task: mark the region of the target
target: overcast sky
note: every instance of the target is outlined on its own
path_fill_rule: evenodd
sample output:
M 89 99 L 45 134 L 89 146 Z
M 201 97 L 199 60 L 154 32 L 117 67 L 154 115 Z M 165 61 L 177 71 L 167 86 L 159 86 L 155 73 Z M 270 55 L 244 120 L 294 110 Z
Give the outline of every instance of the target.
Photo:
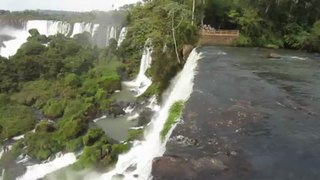
M 25 9 L 32 10 L 40 9 L 49 10 L 57 10 L 78 11 L 84 11 L 99 10 L 106 11 L 114 9 L 126 4 L 134 3 L 140 1 L 138 0 L 0 0 L 0 9 L 4 9 L 14 11 L 27 10 Z

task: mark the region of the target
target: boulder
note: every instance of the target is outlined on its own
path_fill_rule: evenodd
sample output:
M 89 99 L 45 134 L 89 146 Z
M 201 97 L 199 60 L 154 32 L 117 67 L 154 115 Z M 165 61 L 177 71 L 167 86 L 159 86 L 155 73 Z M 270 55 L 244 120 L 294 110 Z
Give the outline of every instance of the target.
M 273 58 L 280 59 L 282 56 L 280 54 L 274 53 L 269 53 L 267 56 L 267 58 Z
M 115 104 L 112 104 L 109 110 L 109 114 L 114 116 L 115 117 L 122 115 L 126 114 L 125 113 L 124 109 L 123 111 L 123 107 L 122 105 L 118 103 L 113 103 Z
M 160 158 L 156 158 L 153 162 L 152 170 L 152 174 L 155 180 L 169 180 L 173 179 L 180 180 L 188 180 L 186 179 L 193 180 L 212 179 L 215 173 L 221 173 L 229 168 L 220 160 L 209 157 L 195 158 L 196 159 L 191 158 L 175 156 L 171 155 L 166 155 Z
M 192 45 L 188 44 L 184 45 L 183 46 L 183 51 L 182 49 L 183 59 L 186 60 L 188 60 L 186 59 L 190 56 L 189 55 L 192 51 L 194 47 Z

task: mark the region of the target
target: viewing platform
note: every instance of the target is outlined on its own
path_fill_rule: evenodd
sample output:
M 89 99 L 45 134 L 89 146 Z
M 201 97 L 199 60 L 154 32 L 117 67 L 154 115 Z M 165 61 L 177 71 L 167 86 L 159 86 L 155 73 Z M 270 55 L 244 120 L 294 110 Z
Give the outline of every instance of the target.
M 212 29 L 210 30 L 201 28 L 199 31 L 199 40 L 198 44 L 201 45 L 232 45 L 238 38 L 240 34 L 239 30 L 216 30 Z

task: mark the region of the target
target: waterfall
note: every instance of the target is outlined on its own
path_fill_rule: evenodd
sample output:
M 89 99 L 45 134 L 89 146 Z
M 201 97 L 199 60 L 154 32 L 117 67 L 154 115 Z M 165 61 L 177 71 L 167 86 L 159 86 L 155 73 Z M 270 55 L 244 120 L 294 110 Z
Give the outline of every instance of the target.
M 117 31 L 116 27 L 112 26 L 108 26 L 107 29 L 107 36 L 106 40 L 107 40 L 106 44 L 108 47 L 109 44 L 109 40 L 113 39 L 117 39 Z
M 71 153 L 68 153 L 56 158 L 52 161 L 46 163 L 33 165 L 32 166 L 28 166 L 27 169 L 26 173 L 20 177 L 17 178 L 17 180 L 36 180 L 42 178 L 51 173 L 55 171 L 68 166 L 76 162 L 76 158 L 75 154 Z
M 0 47 L 1 48 L 0 55 L 4 57 L 8 57 L 14 55 L 23 43 L 25 43 L 29 35 L 29 33 L 28 32 L 24 30 L 20 30 L 8 27 L 4 29 L 0 32 L 0 34 L 11 34 L 9 35 L 15 38 L 15 39 L 8 41 L 3 42 L 4 46 L 5 47 Z
M 3 177 L 1 176 L 3 176 L 5 172 L 4 168 L 1 172 L 0 176 L 0 180 L 3 180 Z
M 1 150 L 0 148 L 0 159 L 1 159 L 4 152 L 3 149 L 4 148 L 0 146 Z
M 66 36 L 69 34 L 72 29 L 71 28 L 71 24 L 67 22 L 59 21 L 54 21 L 36 20 L 30 20 L 32 21 L 27 21 L 26 26 L 26 30 L 28 30 L 33 29 L 33 28 L 38 30 L 40 34 L 43 34 L 47 36 L 52 35 L 54 35 L 60 33 L 65 35 Z
M 125 27 L 124 26 L 121 30 L 118 41 L 118 48 L 124 40 L 125 40 L 127 32 L 127 28 Z
M 70 24 L 66 22 L 58 21 L 54 21 L 36 20 L 30 20 L 32 21 L 27 21 L 25 28 L 26 31 L 28 31 L 31 29 L 37 29 L 39 33 L 47 36 L 52 35 L 54 35 L 60 33 L 66 35 L 71 31 L 71 24 Z
M 93 36 L 95 32 L 96 32 L 99 27 L 99 24 L 95 24 L 83 22 L 79 23 L 75 23 L 74 25 L 73 32 L 71 36 L 72 37 L 74 37 L 74 35 L 79 34 L 84 32 L 88 32 L 89 33 Z
M 8 27 L 2 28 L 1 27 L 0 34 L 6 34 L 15 37 L 15 39 L 8 41 L 3 42 L 4 46 L 6 47 L 1 47 L 0 55 L 4 57 L 8 57 L 14 55 L 23 43 L 25 43 L 30 35 L 28 31 L 31 29 L 37 29 L 40 34 L 43 34 L 47 36 L 52 35 L 59 33 L 66 35 L 68 35 L 71 31 L 71 24 L 67 23 L 68 22 L 57 21 L 35 20 L 31 20 L 26 22 L 23 29 L 17 29 L 12 27 Z
M 92 37 L 94 37 L 98 30 L 98 28 L 101 26 L 98 24 L 94 24 L 93 27 L 92 33 Z
M 150 68 L 152 61 L 152 55 L 153 49 L 151 40 L 149 37 L 145 43 L 145 44 L 142 57 L 141 56 L 140 67 L 139 72 L 137 76 L 133 81 L 129 82 L 125 82 L 126 85 L 130 87 L 133 87 L 132 92 L 133 90 L 136 94 L 136 96 L 139 96 L 143 94 L 148 88 L 152 83 L 152 81 L 145 75 L 146 71 Z
M 193 87 L 193 83 L 197 61 L 202 57 L 194 49 L 188 59 L 182 71 L 173 79 L 169 88 L 167 91 L 167 96 L 159 111 L 152 117 L 151 124 L 145 132 L 145 140 L 136 142 L 134 146 L 130 150 L 128 153 L 119 156 L 115 169 L 105 174 L 99 175 L 91 175 L 90 177 L 86 177 L 87 180 L 92 179 L 99 179 L 103 180 L 108 179 L 112 179 L 112 177 L 120 174 L 124 176 L 123 180 L 130 180 L 134 179 L 145 180 L 150 179 L 151 172 L 152 168 L 152 162 L 155 157 L 159 157 L 163 155 L 165 151 L 165 145 L 170 133 L 167 136 L 166 140 L 164 141 L 161 140 L 160 133 L 165 123 L 168 116 L 170 107 L 176 102 L 181 100 L 186 102 L 190 96 L 192 92 Z
M 0 47 L 0 55 L 4 57 L 8 57 L 14 55 L 23 43 L 25 43 L 30 35 L 28 31 L 31 29 L 37 29 L 39 33 L 47 36 L 54 35 L 60 33 L 68 36 L 72 33 L 71 38 L 76 34 L 87 32 L 93 36 L 97 33 L 100 26 L 99 24 L 85 23 L 86 22 L 79 23 L 75 23 L 72 30 L 72 26 L 69 22 L 57 21 L 35 20 L 30 20 L 25 23 L 23 29 L 18 29 L 11 27 L 0 27 L 0 34 L 9 35 L 15 37 L 15 39 L 8 41 L 3 42 L 4 47 Z M 110 38 L 116 38 L 117 32 L 115 28 L 113 27 L 110 32 Z

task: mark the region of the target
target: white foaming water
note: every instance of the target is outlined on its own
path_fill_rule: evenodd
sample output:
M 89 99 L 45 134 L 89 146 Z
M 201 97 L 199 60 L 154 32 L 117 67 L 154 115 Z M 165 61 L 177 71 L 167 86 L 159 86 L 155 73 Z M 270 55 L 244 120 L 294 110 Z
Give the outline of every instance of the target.
M 95 123 L 108 117 L 105 115 L 102 116 L 102 117 L 94 119 L 93 122 L 95 122 Z
M 227 55 L 227 53 L 222 51 L 220 51 L 216 54 L 219 55 Z
M 68 153 L 56 158 L 52 161 L 42 164 L 38 164 L 30 166 L 27 167 L 27 170 L 25 174 L 20 177 L 17 178 L 17 180 L 36 180 L 42 178 L 47 175 L 55 171 L 65 167 L 72 164 L 76 162 L 76 157 L 74 153 Z
M 98 29 L 100 26 L 99 24 L 94 24 L 93 27 L 92 36 L 93 36 L 97 33 Z
M 4 57 L 8 57 L 14 55 L 23 43 L 25 43 L 30 35 L 28 31 L 31 29 L 37 29 L 39 33 L 47 36 L 52 35 L 59 33 L 66 35 L 70 33 L 71 29 L 71 25 L 69 23 L 58 21 L 33 20 L 26 22 L 23 29 L 17 29 L 10 27 L 3 28 L 1 29 L 0 34 L 6 34 L 16 38 L 15 39 L 8 41 L 4 42 L 5 47 L 1 47 L 0 55 Z
M 133 105 L 132 107 L 130 106 L 127 107 L 122 110 L 127 114 L 128 114 L 132 113 L 135 107 Z
M 108 47 L 109 43 L 109 40 L 113 39 L 117 39 L 117 31 L 116 27 L 112 26 L 109 26 L 107 29 L 107 36 L 106 40 L 107 40 L 106 44 Z
M 4 180 L 3 179 L 2 175 L 4 175 L 5 171 L 4 169 L 3 169 L 0 175 L 0 180 Z
M 93 36 L 95 32 L 96 32 L 99 27 L 99 25 L 97 24 L 95 24 L 83 22 L 79 23 L 75 23 L 73 28 L 73 32 L 71 37 L 74 37 L 74 35 L 79 34 L 84 32 L 88 32 L 89 33 Z
M 140 63 L 140 67 L 139 72 L 135 80 L 129 82 L 125 82 L 126 85 L 130 87 L 133 87 L 132 91 L 136 92 L 136 95 L 137 97 L 143 94 L 148 88 L 152 83 L 152 82 L 145 74 L 147 70 L 151 67 L 152 60 L 152 56 L 153 48 L 151 43 L 151 39 L 150 38 L 146 41 L 145 45 Z
M 15 37 L 15 39 L 8 41 L 2 43 L 6 46 L 5 47 L 1 47 L 0 54 L 1 56 L 9 58 L 7 57 L 14 55 L 23 43 L 26 42 L 27 38 L 28 38 L 29 34 L 28 32 L 24 30 L 20 30 L 11 28 L 5 28 L 4 30 L 3 28 L 3 33 L 1 31 L 1 34 L 11 33 L 9 34 L 14 37 Z
M 26 25 L 25 30 L 28 31 L 31 29 L 37 29 L 39 33 L 47 36 L 52 35 L 54 35 L 60 33 L 66 35 L 71 31 L 71 26 L 69 23 L 60 21 L 54 21 L 36 20 L 30 20 L 32 21 L 27 21 Z
M 3 151 L 2 147 L 0 147 L 1 148 L 0 153 L 0 159 L 1 159 L 4 152 Z
M 308 58 L 307 57 L 293 56 L 282 56 L 285 58 L 297 60 L 307 60 Z
M 140 115 L 139 113 L 136 113 L 132 115 L 127 118 L 128 121 L 131 121 L 138 118 Z
M 24 138 L 25 137 L 24 133 L 23 135 L 18 136 L 11 138 L 16 141 L 17 141 Z
M 123 27 L 121 30 L 118 41 L 118 48 L 120 46 L 125 39 L 127 34 L 127 27 Z
M 165 151 L 165 145 L 169 137 L 172 130 L 168 133 L 167 137 L 164 142 L 161 140 L 160 133 L 162 130 L 168 116 L 170 107 L 177 101 L 187 101 L 191 94 L 193 87 L 193 83 L 197 61 L 201 58 L 199 54 L 194 50 L 193 50 L 188 59 L 183 69 L 173 80 L 168 90 L 166 99 L 164 103 L 161 107 L 159 111 L 153 116 L 149 127 L 145 132 L 145 140 L 140 142 L 135 142 L 133 146 L 127 154 L 120 155 L 117 163 L 115 169 L 105 174 L 99 175 L 95 174 L 89 175 L 84 179 L 89 180 L 93 179 L 102 180 L 110 180 L 114 176 L 118 174 L 124 175 L 124 180 L 131 180 L 133 179 L 146 180 L 151 178 L 152 162 L 154 158 L 162 156 Z M 134 170 L 130 171 L 130 167 L 136 167 Z

